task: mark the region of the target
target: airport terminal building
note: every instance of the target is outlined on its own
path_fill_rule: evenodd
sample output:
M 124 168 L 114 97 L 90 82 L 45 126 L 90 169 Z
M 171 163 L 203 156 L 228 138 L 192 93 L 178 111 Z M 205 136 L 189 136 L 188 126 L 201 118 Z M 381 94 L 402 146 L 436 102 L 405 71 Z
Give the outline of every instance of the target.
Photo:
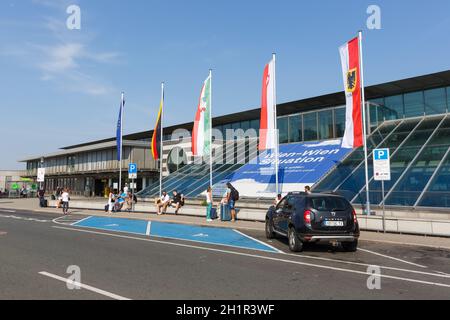
M 372 152 L 375 148 L 390 148 L 392 180 L 385 183 L 386 205 L 396 207 L 422 207 L 448 210 L 450 205 L 450 70 L 366 87 L 369 164 L 369 177 L 373 177 Z M 67 147 L 53 154 L 41 155 L 24 159 L 27 164 L 27 176 L 35 179 L 38 166 L 46 168 L 46 189 L 51 192 L 58 186 L 67 186 L 77 193 L 89 196 L 102 196 L 105 188 L 117 181 L 119 168 L 116 160 L 115 137 L 108 139 Z M 297 154 L 305 147 L 331 145 L 343 136 L 345 128 L 345 96 L 342 91 L 321 96 L 280 104 L 277 109 L 280 151 L 289 154 Z M 239 147 L 242 142 L 245 147 L 254 139 L 236 134 L 227 136 L 228 130 L 259 131 L 260 108 L 213 118 L 213 127 L 222 133 L 225 138 L 214 141 L 214 185 L 218 187 L 226 181 L 234 182 L 252 159 L 258 157 L 258 151 Z M 195 162 L 190 151 L 190 140 L 172 135 L 178 129 L 192 130 L 193 122 L 164 128 L 163 170 L 164 176 L 163 183 L 164 189 L 171 190 L 176 189 L 191 198 L 199 197 L 209 184 L 209 164 Z M 315 191 L 341 193 L 355 204 L 365 204 L 364 154 L 362 149 L 344 151 L 339 158 L 329 159 L 331 164 L 307 179 Z M 147 131 L 124 136 L 124 149 L 125 159 L 122 170 L 126 182 L 128 162 L 138 163 L 138 188 L 142 197 L 155 197 L 159 191 L 159 164 L 151 156 L 150 143 L 153 132 Z M 378 206 L 382 202 L 381 183 L 370 179 L 370 202 Z M 295 186 L 296 175 L 290 173 L 290 168 L 286 167 L 286 186 L 290 183 Z M 233 163 L 226 161 L 217 161 L 230 156 L 234 159 Z M 216 152 L 225 148 L 227 152 Z

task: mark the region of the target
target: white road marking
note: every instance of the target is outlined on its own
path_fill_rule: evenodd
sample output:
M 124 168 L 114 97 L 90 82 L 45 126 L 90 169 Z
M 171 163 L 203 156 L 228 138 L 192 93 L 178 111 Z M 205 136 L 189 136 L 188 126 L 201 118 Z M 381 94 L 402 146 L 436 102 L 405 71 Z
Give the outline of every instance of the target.
M 1 215 L 0 213 L 0 218 L 8 218 L 17 220 L 28 221 L 43 223 L 50 222 L 47 220 L 43 220 L 32 218 L 28 218 L 12 215 Z
M 419 247 L 423 247 L 437 249 L 441 249 L 450 250 L 450 247 L 435 245 L 430 245 L 414 243 L 407 243 L 395 241 L 382 240 L 366 239 L 365 239 L 362 237 L 361 236 L 359 240 L 367 242 L 371 242 L 382 243 L 393 244 L 407 246 Z
M 151 228 L 151 221 L 148 221 L 146 231 L 146 235 L 149 236 L 150 236 Z
M 302 262 L 277 258 L 246 253 L 213 248 L 204 247 L 185 244 L 169 242 L 145 238 L 141 238 L 109 233 L 78 229 L 55 226 L 52 227 L 54 228 L 85 233 L 89 233 L 120 238 L 136 240 L 167 245 L 201 250 L 222 253 L 253 258 L 272 261 L 305 266 L 313 267 L 330 270 L 369 276 L 367 272 L 321 265 Z M 382 274 L 378 277 L 389 279 L 435 286 L 450 288 L 450 284 L 446 284 L 442 283 L 425 281 L 408 278 L 385 275 Z
M 10 210 L 0 209 L 0 212 L 13 213 L 17 212 L 14 210 Z
M 322 257 L 318 257 L 301 254 L 294 254 L 284 253 L 285 255 L 294 257 L 325 261 L 339 263 L 367 267 L 375 265 L 373 264 L 361 263 L 343 260 L 334 259 Z M 420 271 L 408 269 L 399 268 L 384 266 L 376 265 L 383 269 L 402 272 L 420 274 L 430 276 L 445 278 L 450 278 L 450 275 L 442 272 L 434 271 L 435 273 Z
M 65 284 L 70 284 L 84 289 L 90 291 L 94 292 L 101 295 L 117 300 L 132 300 L 128 298 L 127 298 L 111 293 L 107 291 L 103 290 L 84 284 L 75 281 L 62 277 L 43 271 L 38 273 L 41 275 L 45 276 L 67 283 Z
M 416 266 L 422 268 L 427 268 L 429 267 L 425 266 L 418 264 L 414 263 L 404 260 L 394 257 L 378 253 L 370 250 L 359 248 L 358 249 L 358 250 L 376 255 L 390 259 L 408 264 Z
M 239 234 L 252 240 L 270 248 L 274 250 L 279 253 L 284 253 L 284 252 L 264 242 L 247 235 L 235 229 L 233 229 L 233 231 Z
M 70 225 L 73 225 L 81 223 L 93 217 L 91 216 L 84 218 L 73 223 Z

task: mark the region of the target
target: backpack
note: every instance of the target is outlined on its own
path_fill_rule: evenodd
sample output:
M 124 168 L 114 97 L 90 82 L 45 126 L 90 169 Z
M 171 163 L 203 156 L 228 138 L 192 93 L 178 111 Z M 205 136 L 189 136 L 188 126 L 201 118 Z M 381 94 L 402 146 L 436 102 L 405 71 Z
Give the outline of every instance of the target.
M 239 193 L 233 186 L 231 189 L 231 195 L 230 195 L 232 200 L 234 201 L 238 201 L 239 199 Z

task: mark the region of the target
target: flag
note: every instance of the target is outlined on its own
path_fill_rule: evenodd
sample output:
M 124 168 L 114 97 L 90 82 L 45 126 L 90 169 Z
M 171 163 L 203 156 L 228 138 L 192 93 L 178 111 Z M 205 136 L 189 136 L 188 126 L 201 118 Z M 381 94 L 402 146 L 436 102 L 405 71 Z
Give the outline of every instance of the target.
M 210 130 L 212 129 L 211 124 L 211 120 L 210 116 L 211 112 L 211 73 L 205 81 L 202 88 L 198 106 L 195 119 L 192 138 L 192 152 L 194 156 L 202 156 L 210 154 L 211 143 L 211 139 Z
M 362 114 L 361 83 L 360 57 L 359 42 L 359 38 L 355 38 L 339 48 L 341 59 L 344 84 L 345 88 L 346 102 L 346 126 L 342 144 L 342 148 L 357 148 L 363 146 L 363 129 Z
M 274 90 L 275 80 L 275 61 L 272 59 L 265 67 L 263 76 L 262 87 L 261 117 L 260 122 L 260 133 L 259 150 L 262 151 L 269 149 L 275 149 L 277 145 L 275 127 L 276 129 L 276 111 L 275 109 L 276 107 Z
M 159 110 L 156 123 L 155 128 L 153 132 L 151 150 L 152 148 L 152 155 L 155 160 L 159 160 L 161 155 L 161 142 L 162 136 L 161 138 L 162 115 L 164 103 L 164 94 L 163 92 L 161 99 Z
M 118 120 L 117 123 L 116 135 L 117 149 L 117 157 L 118 161 L 121 161 L 121 156 L 122 156 L 121 152 L 122 148 L 122 117 L 123 109 L 125 102 L 122 95 L 121 103 Z

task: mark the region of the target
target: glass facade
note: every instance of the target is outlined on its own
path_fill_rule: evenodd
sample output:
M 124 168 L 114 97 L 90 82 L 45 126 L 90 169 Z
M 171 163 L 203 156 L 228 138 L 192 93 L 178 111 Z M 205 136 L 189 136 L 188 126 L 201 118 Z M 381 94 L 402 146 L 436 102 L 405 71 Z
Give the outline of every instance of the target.
M 438 115 L 386 122 L 369 137 L 368 152 L 371 160 L 373 148 L 389 148 L 391 153 L 391 180 L 385 182 L 385 200 L 387 206 L 418 207 L 435 207 L 450 208 L 450 116 Z M 314 187 L 314 191 L 324 192 L 329 191 L 340 193 L 353 203 L 362 205 L 366 203 L 366 192 L 364 178 L 364 157 L 362 148 L 355 151 Z M 381 183 L 372 179 L 373 173 L 372 161 L 369 161 L 369 179 L 370 202 L 379 206 L 383 200 Z

